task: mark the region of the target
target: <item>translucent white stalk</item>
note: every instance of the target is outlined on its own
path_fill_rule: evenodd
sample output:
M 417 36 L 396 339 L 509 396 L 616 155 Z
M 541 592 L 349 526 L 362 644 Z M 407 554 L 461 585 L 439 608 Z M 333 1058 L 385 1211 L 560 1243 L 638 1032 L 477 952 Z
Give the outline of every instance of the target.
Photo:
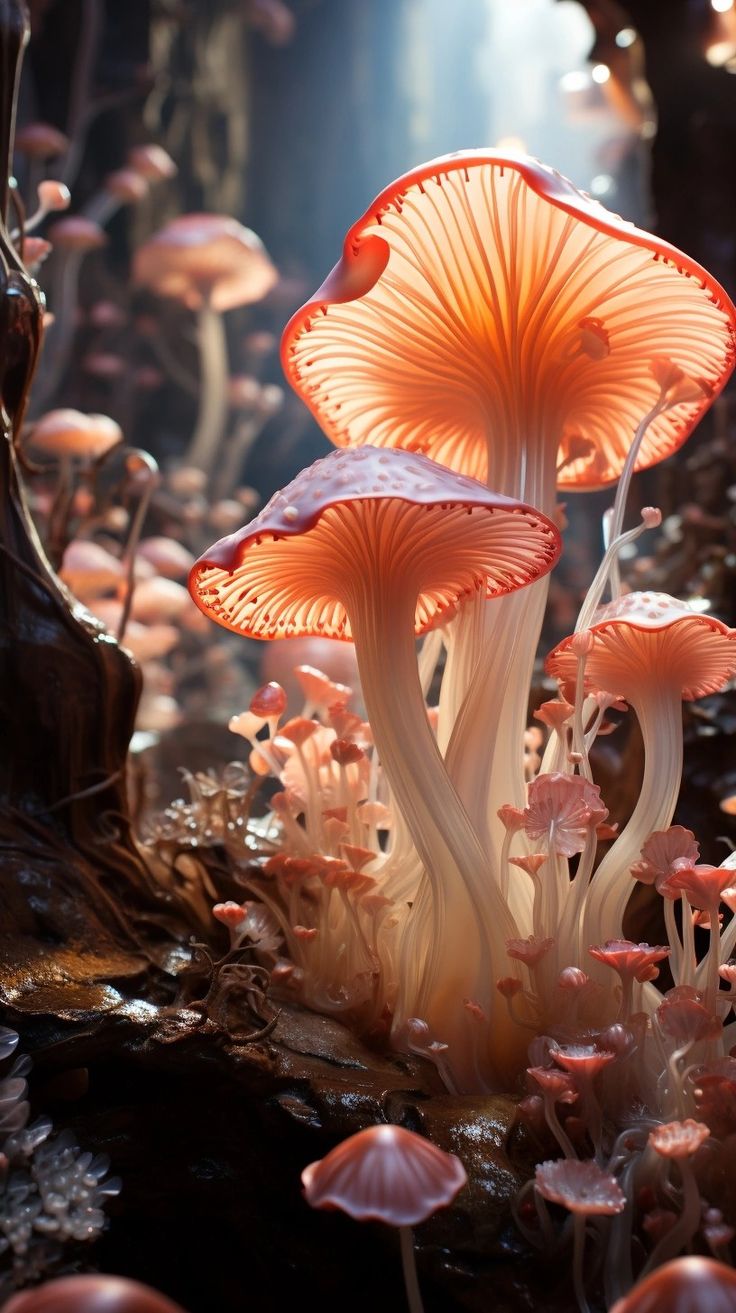
M 228 412 L 228 361 L 227 342 L 222 314 L 214 310 L 205 302 L 200 309 L 198 315 L 198 336 L 201 374 L 200 383 L 200 402 L 196 425 L 188 450 L 183 459 L 185 464 L 200 469 L 209 475 L 217 459 L 225 428 Z
M 634 703 L 644 742 L 644 774 L 640 794 L 631 818 L 602 861 L 590 884 L 584 908 L 586 946 L 623 936 L 623 917 L 633 886 L 630 869 L 640 856 L 642 846 L 652 832 L 669 829 L 676 804 L 681 782 L 683 755 L 681 695 L 665 685 L 652 683 Z
M 485 1088 L 491 1076 L 488 1055 L 482 1052 L 488 1035 L 463 1008 L 464 997 L 478 1002 L 488 1017 L 497 1060 L 515 1046 L 494 986 L 493 959 L 502 960 L 505 939 L 517 930 L 497 888 L 489 887 L 486 875 L 487 857 L 448 777 L 428 721 L 418 673 L 413 628 L 415 596 L 409 587 L 387 601 L 385 584 L 375 592 L 346 598 L 367 712 L 380 760 L 428 877 L 421 886 L 407 926 L 401 957 L 413 965 L 413 987 L 409 998 L 404 980 L 396 1024 L 419 1015 L 449 1047 L 448 1063 L 458 1084 L 464 1089 Z M 422 934 L 414 942 L 410 927 L 420 925 Z

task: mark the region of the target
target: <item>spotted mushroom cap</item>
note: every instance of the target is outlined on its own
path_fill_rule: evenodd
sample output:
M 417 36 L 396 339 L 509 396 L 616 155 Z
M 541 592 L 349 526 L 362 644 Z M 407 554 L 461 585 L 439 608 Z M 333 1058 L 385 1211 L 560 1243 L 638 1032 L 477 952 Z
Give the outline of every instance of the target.
M 241 530 L 217 542 L 193 565 L 188 586 L 200 610 L 224 626 L 252 638 L 277 638 L 311 634 L 344 639 L 352 637 L 344 597 L 355 586 L 352 579 L 380 568 L 386 598 L 406 577 L 417 583 L 415 632 L 423 633 L 463 596 L 483 586 L 488 597 L 510 592 L 531 582 L 551 569 L 561 549 L 558 531 L 542 513 L 487 490 L 484 486 L 420 456 L 397 450 L 366 447 L 332 453 L 302 472 Z
M 699 1256 L 688 1256 L 673 1260 L 657 1268 L 636 1285 L 610 1309 L 610 1313 L 736 1313 L 736 1273 L 733 1268 L 713 1259 Z
M 685 603 L 666 594 L 633 592 L 599 608 L 590 627 L 594 642 L 585 664 L 586 686 L 592 691 L 603 691 L 622 696 L 636 706 L 642 690 L 654 686 L 676 687 L 684 700 L 692 700 L 717 692 L 736 672 L 736 632 L 714 617 L 693 612 Z M 572 648 L 573 636 L 568 636 L 550 654 L 545 662 L 548 673 L 559 680 L 574 682 L 577 672 L 577 658 Z
M 276 283 L 277 273 L 259 237 L 234 219 L 216 214 L 194 213 L 177 217 L 156 233 L 135 253 L 133 264 L 134 283 L 148 287 L 159 295 L 181 301 L 196 309 L 207 300 L 214 310 L 221 312 L 261 300 Z
M 449 1204 L 467 1181 L 466 1172 L 458 1158 L 441 1150 L 424 1137 L 395 1125 L 381 1125 L 367 1128 L 342 1142 L 323 1159 L 308 1166 L 301 1175 L 307 1202 L 314 1208 L 341 1209 L 357 1220 L 378 1220 L 394 1226 L 414 1226 Z
M 649 426 L 636 466 L 646 469 L 679 447 L 725 383 L 733 366 L 736 311 L 723 289 L 702 267 L 667 243 L 612 214 L 556 172 L 528 157 L 478 150 L 440 157 L 406 174 L 386 188 L 347 233 L 342 258 L 312 298 L 292 318 L 283 336 L 282 359 L 287 377 L 336 446 L 370 443 L 416 450 L 498 487 L 509 441 L 531 441 L 539 432 L 556 464 L 558 443 L 565 463 L 558 485 L 570 489 L 599 487 L 618 479 L 636 427 L 658 398 L 657 366 L 670 361 L 690 380 L 682 401 Z

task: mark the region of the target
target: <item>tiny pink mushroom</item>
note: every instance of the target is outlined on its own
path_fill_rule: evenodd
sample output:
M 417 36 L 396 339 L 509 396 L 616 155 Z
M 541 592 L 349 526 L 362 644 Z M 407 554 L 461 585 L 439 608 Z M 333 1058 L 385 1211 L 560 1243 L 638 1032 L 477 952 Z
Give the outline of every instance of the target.
M 36 122 L 19 128 L 15 137 L 15 149 L 31 159 L 42 160 L 54 158 L 65 154 L 70 144 L 67 136 L 52 125 L 42 122 Z
M 422 1313 L 414 1256 L 411 1228 L 431 1216 L 437 1209 L 448 1206 L 467 1182 L 466 1172 L 458 1158 L 441 1150 L 421 1136 L 393 1124 L 368 1127 L 341 1143 L 323 1159 L 308 1166 L 302 1174 L 305 1196 L 311 1207 L 342 1210 L 355 1219 L 380 1221 L 399 1228 L 407 1296 L 411 1313 Z
M 79 215 L 65 216 L 52 225 L 48 232 L 48 236 L 53 246 L 61 250 L 82 254 L 106 246 L 107 238 L 101 227 L 94 221 Z
M 153 143 L 133 147 L 129 152 L 127 162 L 130 168 L 151 181 L 160 181 L 176 177 L 177 167 L 174 161 L 165 149 Z

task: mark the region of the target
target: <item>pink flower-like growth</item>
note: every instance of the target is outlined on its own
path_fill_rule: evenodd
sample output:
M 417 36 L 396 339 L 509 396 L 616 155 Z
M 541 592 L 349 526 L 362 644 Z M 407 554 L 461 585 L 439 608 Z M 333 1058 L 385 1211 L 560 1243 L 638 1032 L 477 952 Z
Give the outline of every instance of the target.
M 710 1127 L 704 1123 L 689 1118 L 682 1121 L 673 1121 L 662 1124 L 649 1133 L 649 1143 L 660 1156 L 679 1160 L 693 1156 L 710 1136 L 711 1132 Z
M 733 881 L 733 871 L 726 868 L 712 866 L 707 864 L 693 865 L 678 863 L 675 870 L 663 881 L 659 885 L 659 892 L 667 897 L 674 898 L 683 892 L 692 906 L 702 911 L 715 912 L 724 890 L 728 889 Z
M 613 1175 L 604 1170 L 591 1160 L 582 1161 L 571 1159 L 546 1161 L 537 1165 L 535 1175 L 536 1188 L 544 1198 L 573 1212 L 585 1215 L 614 1215 L 623 1211 L 626 1201 L 623 1191 Z
M 581 851 L 598 824 L 608 816 L 608 811 L 601 801 L 599 788 L 580 776 L 552 773 L 538 776 L 529 786 L 527 806 L 524 811 L 524 829 L 527 837 L 533 840 L 547 839 L 551 847 L 559 854 L 568 858 Z
M 622 993 L 619 1019 L 625 1023 L 629 1020 L 632 1003 L 634 982 L 643 983 L 655 980 L 659 972 L 657 964 L 667 958 L 671 952 L 670 947 L 637 944 L 626 940 L 610 940 L 602 945 L 591 945 L 588 950 L 592 957 L 615 970 L 621 979 Z
M 439 1208 L 449 1205 L 468 1179 L 459 1158 L 441 1150 L 424 1137 L 395 1125 L 381 1125 L 367 1128 L 342 1142 L 323 1159 L 308 1165 L 301 1175 L 307 1202 L 314 1208 L 341 1209 L 357 1220 L 375 1220 L 399 1227 L 411 1227 L 425 1220 Z
M 557 699 L 544 701 L 534 713 L 534 717 L 552 729 L 560 732 L 574 714 L 574 706 L 566 701 Z
M 669 992 L 656 1011 L 655 1016 L 664 1034 L 679 1044 L 695 1043 L 714 1034 L 714 1029 L 718 1030 L 718 1021 L 703 1004 L 694 990 L 691 997 L 673 990 Z
M 699 846 L 692 831 L 676 824 L 666 830 L 652 833 L 641 848 L 641 859 L 631 866 L 631 875 L 641 882 L 649 884 L 655 883 L 659 891 L 660 882 L 667 879 L 678 867 L 680 863 L 690 866 L 697 861 L 700 854 Z
M 506 949 L 509 957 L 520 961 L 531 968 L 536 967 L 554 945 L 554 938 L 541 938 L 531 935 L 526 938 L 515 938 L 506 940 Z
M 643 943 L 637 944 L 627 940 L 608 940 L 604 945 L 590 946 L 588 950 L 591 956 L 615 970 L 623 981 L 645 981 L 653 979 L 650 969 L 670 955 L 671 948 L 662 946 L 653 946 Z
M 590 1045 L 581 1044 L 555 1047 L 551 1052 L 554 1061 L 568 1073 L 585 1081 L 589 1081 L 595 1078 L 617 1055 L 613 1052 Z

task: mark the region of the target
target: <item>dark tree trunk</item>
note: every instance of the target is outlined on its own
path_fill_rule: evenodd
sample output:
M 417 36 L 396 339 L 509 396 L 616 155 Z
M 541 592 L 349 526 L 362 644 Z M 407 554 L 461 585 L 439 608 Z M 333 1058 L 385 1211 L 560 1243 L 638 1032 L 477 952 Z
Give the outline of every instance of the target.
M 79 942 L 98 958 L 114 947 L 141 948 L 134 920 L 154 903 L 147 873 L 132 841 L 126 803 L 125 762 L 140 686 L 139 672 L 118 645 L 69 596 L 47 563 L 27 510 L 15 450 L 40 345 L 43 302 L 38 286 L 26 273 L 7 232 L 8 178 L 18 73 L 27 34 L 26 6 L 21 0 L 0 0 L 0 402 L 0 594 L 3 612 L 0 633 L 0 859 L 6 966 L 22 957 L 24 940 L 35 941 L 38 954 L 52 942 Z

